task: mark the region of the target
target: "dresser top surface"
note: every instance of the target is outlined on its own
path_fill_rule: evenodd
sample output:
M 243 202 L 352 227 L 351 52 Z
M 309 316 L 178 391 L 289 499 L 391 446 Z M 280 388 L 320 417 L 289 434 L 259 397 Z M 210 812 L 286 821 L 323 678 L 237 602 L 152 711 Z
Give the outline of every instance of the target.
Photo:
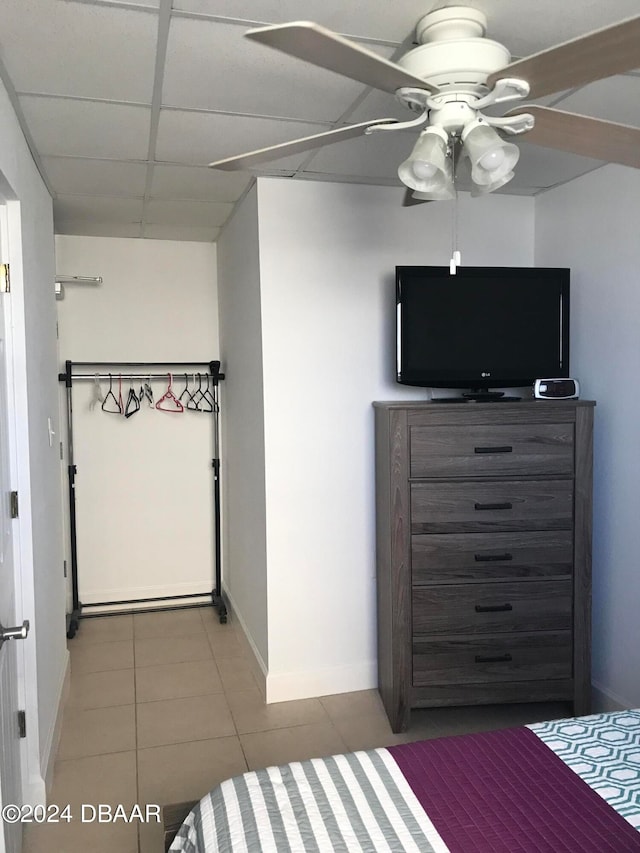
M 477 411 L 492 411 L 500 410 L 507 411 L 520 410 L 531 411 L 532 407 L 548 409 L 552 408 L 571 409 L 578 407 L 594 407 L 597 403 L 591 400 L 571 399 L 558 400 L 538 399 L 525 399 L 518 401 L 494 401 L 488 402 L 466 401 L 462 403 L 444 402 L 429 400 L 416 400 L 374 401 L 372 406 L 384 409 L 442 411 L 454 409 L 459 412 L 472 408 Z

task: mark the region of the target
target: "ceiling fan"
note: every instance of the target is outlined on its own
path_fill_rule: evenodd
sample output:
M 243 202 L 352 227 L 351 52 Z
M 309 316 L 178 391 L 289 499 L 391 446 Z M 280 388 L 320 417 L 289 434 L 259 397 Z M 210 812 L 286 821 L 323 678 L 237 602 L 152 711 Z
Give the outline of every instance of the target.
M 502 187 L 513 177 L 520 150 L 497 132 L 509 135 L 525 134 L 525 141 L 640 169 L 640 129 L 533 104 L 519 105 L 501 116 L 487 115 L 484 109 L 529 97 L 535 99 L 640 67 L 640 15 L 513 62 L 506 47 L 485 37 L 487 20 L 481 11 L 463 6 L 452 6 L 431 11 L 418 21 L 416 34 L 419 44 L 394 63 L 315 23 L 297 22 L 251 29 L 245 37 L 392 95 L 417 116 L 404 122 L 386 118 L 351 125 L 210 163 L 211 168 L 232 170 L 255 167 L 259 164 L 365 134 L 411 128 L 422 129 L 410 155 L 398 168 L 398 176 L 416 201 L 444 200 L 455 197 L 455 166 L 466 157 L 471 165 L 472 195 L 482 195 Z

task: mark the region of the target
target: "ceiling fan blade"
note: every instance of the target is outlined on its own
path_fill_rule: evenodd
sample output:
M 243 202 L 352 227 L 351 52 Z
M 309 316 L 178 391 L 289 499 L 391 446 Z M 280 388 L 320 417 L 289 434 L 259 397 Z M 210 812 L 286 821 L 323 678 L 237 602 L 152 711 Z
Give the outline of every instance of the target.
M 401 87 L 416 87 L 435 93 L 438 89 L 394 63 L 387 60 L 351 41 L 315 23 L 302 21 L 249 30 L 245 35 L 251 39 L 323 68 L 392 94 Z
M 532 114 L 535 119 L 535 127 L 521 136 L 522 140 L 543 146 L 571 152 L 583 156 L 617 163 L 640 169 L 640 128 L 620 124 L 535 105 L 525 105 L 508 111 L 508 116 L 524 112 Z
M 516 77 L 524 79 L 530 84 L 530 98 L 537 98 L 563 90 L 582 85 L 640 67 L 640 15 L 590 33 L 512 63 L 505 68 L 491 74 L 486 81 L 491 89 L 496 81 L 505 77 Z
M 390 124 L 397 123 L 396 119 L 387 118 L 368 121 L 309 136 L 295 140 L 267 147 L 210 163 L 208 167 L 231 171 L 253 167 L 279 158 L 304 152 L 324 145 L 346 140 L 362 135 L 368 127 L 380 124 Z

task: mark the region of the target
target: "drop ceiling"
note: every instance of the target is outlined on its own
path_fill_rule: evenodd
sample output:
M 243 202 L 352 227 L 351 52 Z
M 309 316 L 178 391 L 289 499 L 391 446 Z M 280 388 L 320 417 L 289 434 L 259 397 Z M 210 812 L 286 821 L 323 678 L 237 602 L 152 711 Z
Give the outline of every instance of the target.
M 254 25 L 311 19 L 393 60 L 412 45 L 414 23 L 431 9 L 458 3 L 417 0 L 146 0 L 2 0 L 0 7 L 0 71 L 40 171 L 54 199 L 55 231 L 61 234 L 213 241 L 256 175 L 400 186 L 395 170 L 412 148 L 415 132 L 380 134 L 340 143 L 268 164 L 250 172 L 227 173 L 206 168 L 210 161 L 363 120 L 389 116 L 407 118 L 393 97 L 245 40 L 242 33 Z M 637 0 L 536 0 L 465 0 L 488 15 L 488 36 L 506 45 L 514 56 L 524 56 L 638 13 Z M 544 100 L 571 111 L 640 126 L 640 72 L 628 73 Z M 521 155 L 514 180 L 503 189 L 510 194 L 533 195 L 602 166 L 603 162 L 519 142 Z

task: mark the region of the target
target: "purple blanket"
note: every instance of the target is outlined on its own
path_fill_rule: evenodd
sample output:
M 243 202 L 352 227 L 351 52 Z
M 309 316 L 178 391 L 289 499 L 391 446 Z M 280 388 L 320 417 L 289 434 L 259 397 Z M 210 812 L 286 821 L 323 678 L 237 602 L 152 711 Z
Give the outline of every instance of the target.
M 396 746 L 388 748 L 418 799 L 452 853 L 623 853 L 640 850 L 640 834 L 540 740 L 531 730 L 522 728 L 453 737 Z

